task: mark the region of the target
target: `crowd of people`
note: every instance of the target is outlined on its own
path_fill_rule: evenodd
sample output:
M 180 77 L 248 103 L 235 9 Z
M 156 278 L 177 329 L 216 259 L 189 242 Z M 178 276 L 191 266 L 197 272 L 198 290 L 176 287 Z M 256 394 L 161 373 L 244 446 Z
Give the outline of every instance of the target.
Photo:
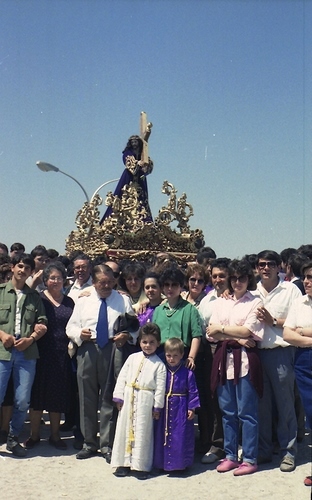
M 194 418 L 197 414 L 202 463 L 215 463 L 219 473 L 231 471 L 237 476 L 255 473 L 259 465 L 271 462 L 273 453 L 279 451 L 281 472 L 292 472 L 296 466 L 297 442 L 304 440 L 305 428 L 312 429 L 312 245 L 302 245 L 299 249 L 289 248 L 279 253 L 269 249 L 239 259 L 219 258 L 210 247 L 201 248 L 194 262 L 180 266 L 171 254 L 162 252 L 152 257 L 150 262 L 118 261 L 102 255 L 93 260 L 81 251 L 69 257 L 59 256 L 58 251 L 38 245 L 28 254 L 21 243 L 15 243 L 9 248 L 0 242 L 0 389 L 1 421 L 0 440 L 15 457 L 26 457 L 27 450 L 40 445 L 40 428 L 43 410 L 49 413 L 50 429 L 49 444 L 60 451 L 68 447 L 61 433 L 72 430 L 78 460 L 87 459 L 100 452 L 118 478 L 133 474 L 139 479 L 146 479 L 153 468 L 169 472 L 184 471 L 194 463 Z M 29 409 L 30 435 L 22 446 L 18 439 Z M 312 479 L 308 475 L 304 483 L 311 487 Z

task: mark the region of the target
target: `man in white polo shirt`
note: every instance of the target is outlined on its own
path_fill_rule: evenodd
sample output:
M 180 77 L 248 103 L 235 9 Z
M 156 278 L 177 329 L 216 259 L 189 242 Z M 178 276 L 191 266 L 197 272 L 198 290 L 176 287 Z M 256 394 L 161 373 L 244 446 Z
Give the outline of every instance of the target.
M 295 411 L 294 394 L 295 377 L 293 368 L 295 349 L 283 340 L 283 326 L 290 307 L 295 299 L 302 296 L 299 288 L 294 284 L 279 280 L 279 272 L 281 261 L 279 254 L 274 251 L 264 250 L 257 255 L 257 270 L 260 277 L 260 281 L 254 294 L 260 297 L 265 307 L 258 308 L 258 318 L 265 323 L 263 340 L 258 345 L 263 368 L 264 386 L 264 392 L 259 404 L 259 452 L 258 463 L 266 463 L 272 461 L 273 446 L 272 437 L 273 415 L 275 409 L 277 413 L 277 435 L 280 447 L 281 456 L 280 471 L 289 472 L 295 469 L 295 464 L 297 429 L 297 420 Z

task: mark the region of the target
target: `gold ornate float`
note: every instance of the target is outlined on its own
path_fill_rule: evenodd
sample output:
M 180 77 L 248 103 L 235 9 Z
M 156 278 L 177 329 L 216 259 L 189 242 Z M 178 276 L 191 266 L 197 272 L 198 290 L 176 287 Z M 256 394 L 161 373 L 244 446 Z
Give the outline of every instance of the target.
M 105 215 L 101 220 L 99 208 L 103 202 L 102 198 L 97 194 L 79 210 L 75 221 L 77 229 L 72 231 L 66 241 L 66 252 L 68 256 L 78 250 L 88 254 L 92 258 L 105 254 L 111 257 L 147 260 L 151 255 L 161 252 L 167 252 L 174 255 L 178 261 L 185 262 L 193 260 L 197 252 L 204 244 L 203 232 L 199 229 L 191 230 L 189 220 L 193 215 L 193 207 L 187 201 L 187 196 L 184 192 L 178 198 L 177 190 L 172 183 L 164 180 L 161 192 L 168 196 L 167 205 L 161 207 L 156 218 L 152 219 L 147 199 L 147 190 L 143 192 L 146 186 L 144 177 L 150 173 L 153 167 L 153 163 L 148 156 L 147 141 L 150 135 L 152 124 L 147 122 L 146 115 L 143 111 L 141 117 L 140 136 L 143 148 L 139 155 L 130 153 L 124 161 L 127 170 L 126 178 L 130 177 L 130 181 L 122 186 L 118 193 L 108 192 L 104 203 L 108 208 Z M 131 139 L 139 136 L 131 136 Z

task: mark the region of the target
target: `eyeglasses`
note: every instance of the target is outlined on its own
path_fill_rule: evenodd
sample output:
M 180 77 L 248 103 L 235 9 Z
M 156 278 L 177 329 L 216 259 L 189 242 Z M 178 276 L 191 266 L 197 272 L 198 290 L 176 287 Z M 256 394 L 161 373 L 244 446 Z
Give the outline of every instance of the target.
M 263 268 L 267 267 L 271 269 L 274 269 L 277 265 L 275 261 L 263 261 L 258 263 L 258 268 L 261 269 L 265 269 Z
M 48 279 L 53 282 L 62 282 L 64 281 L 62 277 L 49 277 Z
M 310 274 L 305 275 L 303 276 L 303 280 L 305 280 L 305 279 L 309 281 L 312 281 L 312 275 Z
M 170 288 L 168 287 L 175 288 L 180 287 L 180 284 L 177 282 L 166 282 L 162 285 L 165 287 Z
M 230 280 L 232 283 L 236 283 L 238 281 L 240 283 L 244 283 L 248 280 L 248 276 L 244 275 L 242 276 L 232 276 L 231 275 Z
M 189 282 L 193 283 L 194 285 L 196 282 L 200 285 L 203 285 L 204 284 L 204 280 L 202 279 L 191 278 L 193 277 L 189 278 Z
M 121 274 L 119 273 L 121 272 L 113 272 L 113 275 L 116 280 L 119 276 Z

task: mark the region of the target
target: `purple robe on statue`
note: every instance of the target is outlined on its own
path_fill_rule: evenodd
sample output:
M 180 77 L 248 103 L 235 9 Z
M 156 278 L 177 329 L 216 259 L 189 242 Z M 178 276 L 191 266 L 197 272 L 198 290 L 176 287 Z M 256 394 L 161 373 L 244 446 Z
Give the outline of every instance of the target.
M 196 385 L 194 373 L 186 368 L 183 363 L 174 369 L 166 365 L 167 369 L 165 406 L 161 413 L 160 419 L 155 422 L 154 445 L 154 467 L 168 471 L 182 470 L 193 465 L 195 444 L 194 431 L 194 420 L 187 420 L 187 414 L 188 410 L 194 410 L 200 406 L 198 391 Z
M 145 208 L 147 213 L 145 219 L 144 217 L 144 222 L 152 222 L 152 217 L 151 212 L 148 201 L 148 193 L 146 177 L 152 170 L 152 166 L 149 172 L 144 173 L 141 166 L 134 176 L 127 167 L 122 174 L 115 190 L 114 195 L 120 198 L 122 197 L 122 188 L 126 185 L 128 185 L 132 182 L 137 182 L 141 189 L 141 193 L 139 198 L 140 204 Z M 133 151 L 127 148 L 123 153 L 123 162 L 126 166 L 126 161 L 128 156 L 133 156 Z M 100 222 L 102 224 L 106 218 L 108 218 L 112 213 L 112 208 L 110 205 L 106 210 Z

